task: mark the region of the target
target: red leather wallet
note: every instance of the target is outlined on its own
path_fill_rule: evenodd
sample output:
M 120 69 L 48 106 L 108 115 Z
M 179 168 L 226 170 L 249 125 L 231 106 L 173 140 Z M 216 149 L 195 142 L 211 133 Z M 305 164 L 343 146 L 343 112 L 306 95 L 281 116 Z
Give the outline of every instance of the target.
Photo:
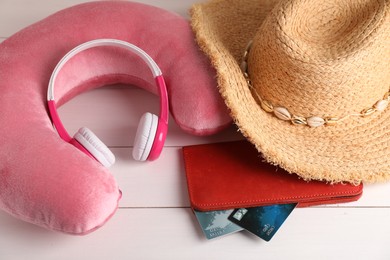
M 329 184 L 318 181 L 304 181 L 294 174 L 290 174 L 279 168 L 262 161 L 260 155 L 251 143 L 245 141 L 230 142 L 189 146 L 183 147 L 183 151 L 188 189 L 192 208 L 201 211 L 221 210 L 245 207 L 252 207 L 276 204 L 298 203 L 298 207 L 303 207 L 324 204 L 348 202 L 357 200 L 361 197 L 363 190 L 363 185 L 341 184 Z

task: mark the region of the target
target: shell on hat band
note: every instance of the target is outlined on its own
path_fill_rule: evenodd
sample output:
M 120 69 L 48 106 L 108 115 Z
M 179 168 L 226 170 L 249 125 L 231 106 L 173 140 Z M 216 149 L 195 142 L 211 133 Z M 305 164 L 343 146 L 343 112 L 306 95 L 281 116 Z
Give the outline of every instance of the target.
M 244 53 L 242 62 L 240 66 L 250 90 L 253 91 L 259 101 L 261 107 L 265 112 L 274 114 L 274 116 L 281 120 L 290 121 L 294 125 L 304 125 L 312 127 L 317 127 L 325 125 L 327 126 L 331 126 L 335 125 L 344 120 L 350 117 L 367 117 L 372 115 L 377 112 L 381 112 L 385 110 L 389 105 L 390 101 L 390 89 L 385 93 L 382 99 L 377 101 L 374 105 L 368 108 L 364 109 L 359 113 L 355 113 L 347 115 L 340 117 L 335 117 L 329 116 L 325 117 L 315 116 L 306 117 L 306 116 L 295 115 L 290 113 L 288 109 L 282 106 L 276 106 L 269 101 L 262 98 L 254 87 L 250 78 L 248 71 L 248 56 L 252 45 L 252 41 L 250 41 L 247 46 Z

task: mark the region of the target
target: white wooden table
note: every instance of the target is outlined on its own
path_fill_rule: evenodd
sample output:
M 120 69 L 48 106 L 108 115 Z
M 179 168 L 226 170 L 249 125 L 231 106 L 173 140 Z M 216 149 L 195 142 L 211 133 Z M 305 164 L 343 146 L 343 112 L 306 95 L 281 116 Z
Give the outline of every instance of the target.
M 223 141 L 240 138 L 233 127 L 216 136 L 208 137 L 195 137 L 184 133 L 171 121 L 168 137 L 165 148 L 160 159 L 151 163 L 139 163 L 131 159 L 132 142 L 138 119 L 145 111 L 158 112 L 158 98 L 137 88 L 124 88 L 119 86 L 112 88 L 105 88 L 92 91 L 77 97 L 62 107 L 60 113 L 69 132 L 73 133 L 81 126 L 88 126 L 111 147 L 117 158 L 117 162 L 112 170 L 123 192 L 123 197 L 116 215 L 103 227 L 94 233 L 82 237 L 65 235 L 47 231 L 14 219 L 5 213 L 0 211 L 0 260 L 19 259 L 41 260 L 48 259 L 198 259 L 361 259 L 390 260 L 390 184 L 365 185 L 364 194 L 360 201 L 347 204 L 296 209 L 269 244 L 246 232 L 241 232 L 211 241 L 205 239 L 197 222 L 189 207 L 184 168 L 181 150 L 183 145 Z M 60 9 L 86 1 L 76 0 L 0 0 L 0 42 L 20 29 Z M 187 10 L 195 0 L 147 0 L 142 2 L 161 7 L 187 16 Z

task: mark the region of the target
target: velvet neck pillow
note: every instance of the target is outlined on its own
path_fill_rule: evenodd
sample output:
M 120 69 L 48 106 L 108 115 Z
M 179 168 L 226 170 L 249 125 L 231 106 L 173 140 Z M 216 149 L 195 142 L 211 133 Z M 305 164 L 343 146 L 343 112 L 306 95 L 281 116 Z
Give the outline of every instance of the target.
M 46 98 L 47 88 L 51 73 L 58 62 L 66 53 L 79 44 L 95 39 L 104 38 L 118 39 L 129 42 L 145 50 L 157 63 L 163 72 L 166 81 L 170 103 L 170 111 L 178 125 L 184 130 L 192 134 L 203 135 L 215 133 L 229 125 L 231 121 L 224 104 L 217 91 L 214 74 L 207 59 L 198 49 L 188 22 L 178 15 L 147 5 L 123 1 L 103 1 L 83 4 L 63 10 L 17 33 L 0 44 L 0 121 L 2 125 L 0 129 L 0 208 L 18 218 L 52 230 L 73 234 L 87 234 L 104 224 L 116 211 L 121 194 L 117 183 L 108 170 L 72 146 L 61 140 L 53 128 L 47 110 Z M 136 85 L 150 92 L 156 93 L 154 79 L 144 63 L 125 51 L 107 48 L 94 48 L 78 55 L 68 62 L 58 77 L 56 85 L 56 99 L 61 104 L 85 90 L 116 83 Z

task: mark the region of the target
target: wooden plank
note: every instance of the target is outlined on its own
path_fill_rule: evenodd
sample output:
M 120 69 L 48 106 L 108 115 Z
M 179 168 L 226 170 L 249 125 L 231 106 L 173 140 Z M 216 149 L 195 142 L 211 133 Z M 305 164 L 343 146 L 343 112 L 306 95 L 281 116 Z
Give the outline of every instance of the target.
M 205 239 L 194 216 L 189 209 L 132 209 L 120 210 L 109 223 L 99 230 L 89 235 L 82 237 L 75 237 L 39 230 L 33 227 L 22 227 L 12 219 L 0 213 L 0 259 L 9 260 L 28 260 L 109 259 L 242 259 L 365 259 L 386 260 L 390 259 L 390 250 L 388 250 L 388 241 L 390 241 L 390 209 L 324 209 L 313 208 L 309 209 L 296 209 L 271 241 L 266 242 L 246 232 L 241 232 L 211 241 Z
M 186 180 L 184 168 L 184 164 L 182 160 L 181 149 L 177 148 L 165 148 L 159 159 L 153 162 L 136 162 L 131 157 L 132 149 L 120 149 L 116 148 L 112 150 L 117 158 L 117 163 L 112 167 L 112 171 L 117 180 L 123 195 L 120 203 L 120 207 L 188 207 L 189 203 Z
M 0 0 L 0 37 L 8 37 L 27 26 L 40 20 L 62 9 L 78 4 L 93 1 L 91 0 L 70 0 L 52 1 L 48 0 L 44 1 L 40 1 L 38 5 L 36 1 L 28 0 Z M 176 1 L 174 0 L 138 0 L 138 2 L 156 6 L 179 14 L 188 18 L 187 11 L 192 4 L 196 2 L 195 0 Z

